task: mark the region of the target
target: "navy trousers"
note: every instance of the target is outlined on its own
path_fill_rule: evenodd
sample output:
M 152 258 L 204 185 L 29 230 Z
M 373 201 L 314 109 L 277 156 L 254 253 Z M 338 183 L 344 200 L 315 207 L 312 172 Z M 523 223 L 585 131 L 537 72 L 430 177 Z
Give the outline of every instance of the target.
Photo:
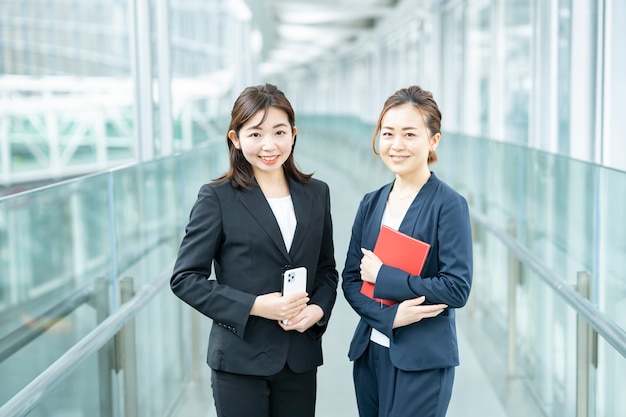
M 364 354 L 355 361 L 353 371 L 354 383 L 358 408 L 360 417 L 444 417 L 446 413 L 451 397 L 454 378 L 454 367 L 419 371 L 404 371 L 396 368 L 391 362 L 388 349 L 371 341 L 368 348 Z

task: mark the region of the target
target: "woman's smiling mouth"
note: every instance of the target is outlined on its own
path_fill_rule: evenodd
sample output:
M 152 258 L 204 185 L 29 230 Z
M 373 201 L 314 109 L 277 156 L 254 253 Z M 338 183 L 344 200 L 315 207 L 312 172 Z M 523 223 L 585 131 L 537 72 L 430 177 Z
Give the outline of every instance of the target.
M 277 155 L 273 155 L 271 156 L 260 156 L 260 157 L 264 162 L 269 163 L 273 163 L 277 160 L 279 156 Z

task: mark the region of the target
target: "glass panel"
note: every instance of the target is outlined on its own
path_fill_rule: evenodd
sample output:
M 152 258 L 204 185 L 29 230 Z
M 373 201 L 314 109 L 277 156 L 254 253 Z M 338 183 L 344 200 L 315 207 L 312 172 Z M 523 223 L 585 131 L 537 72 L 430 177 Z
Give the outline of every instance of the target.
M 557 112 L 559 145 L 558 143 L 558 153 L 568 155 L 570 151 L 570 109 L 571 103 L 570 99 L 571 83 L 572 55 L 571 51 L 572 41 L 572 7 L 571 0 L 559 0 L 558 13 L 558 30 L 557 35 L 558 39 L 557 64 L 557 72 L 558 92 L 557 102 L 559 103 Z
M 528 142 L 530 96 L 532 87 L 531 66 L 531 50 L 532 30 L 530 13 L 531 9 L 529 0 L 510 0 L 505 3 L 505 14 L 504 19 L 506 42 L 505 40 L 504 79 L 504 88 L 503 95 L 505 102 L 505 140 L 522 144 Z
M 489 100 L 491 91 L 494 87 L 490 81 L 490 69 L 493 65 L 492 24 L 492 11 L 489 2 L 482 2 L 468 2 L 467 31 L 467 39 L 465 49 L 466 66 L 464 84 L 464 95 L 465 103 L 462 113 L 462 125 L 460 130 L 470 135 L 489 135 L 490 104 Z
M 599 166 L 512 145 L 507 145 L 478 138 L 445 134 L 439 148 L 440 160 L 434 168 L 440 177 L 444 177 L 472 200 L 476 209 L 488 214 L 488 219 L 504 231 L 515 223 L 517 239 L 552 273 L 563 281 L 563 285 L 576 286 L 578 271 L 588 271 L 592 277 L 591 302 L 625 330 L 626 280 L 624 275 L 626 250 L 623 239 L 626 229 L 622 213 L 626 203 L 624 193 L 615 192 L 626 188 L 626 174 Z M 517 370 L 528 383 L 544 412 L 551 417 L 575 415 L 576 387 L 576 312 L 530 270 L 524 270 L 521 281 L 516 286 L 516 344 L 518 351 Z M 485 238 L 480 227 L 475 229 L 475 279 L 472 297 L 479 311 L 484 309 L 483 320 L 495 340 L 506 340 L 507 327 L 505 321 L 509 310 L 507 278 L 510 274 L 507 267 L 502 268 L 509 255 L 496 238 L 489 235 Z M 591 367 L 592 393 L 592 410 L 598 415 L 618 415 L 623 406 L 618 393 L 625 389 L 619 376 L 625 372 L 626 360 L 600 338 L 597 374 Z M 476 161 L 488 161 L 486 165 Z
M 1 200 L 0 205 L 4 220 L 0 233 L 2 245 L 0 308 L 0 374 L 14 376 L 0 379 L 0 403 L 4 403 L 28 382 L 49 366 L 74 344 L 88 333 L 106 316 L 108 309 L 108 290 L 102 290 L 104 281 L 110 274 L 110 253 L 108 204 L 106 175 L 99 175 Z
M 623 109 L 626 104 L 626 61 L 626 50 L 623 46 L 624 32 L 626 25 L 626 2 L 618 0 L 606 0 L 604 3 L 606 8 L 605 29 L 605 50 L 604 63 L 605 67 L 604 94 L 605 103 L 604 116 L 604 133 L 602 163 L 626 171 L 626 142 L 623 137 L 626 130 L 626 119 L 622 117 Z
M 222 173 L 227 152 L 225 143 L 216 143 L 191 153 L 75 180 L 0 200 L 0 348 L 0 373 L 12 378 L 0 378 L 0 405 L 7 401 L 79 341 L 144 285 L 171 270 L 191 206 L 195 201 L 199 187 Z M 54 414 L 78 416 L 113 416 L 134 398 L 137 403 L 139 416 L 166 415 L 172 408 L 179 392 L 183 392 L 190 377 L 190 370 L 202 362 L 202 358 L 192 356 L 201 342 L 189 336 L 195 331 L 193 312 L 171 294 L 168 287 L 164 288 L 134 320 L 135 337 L 130 347 L 122 343 L 113 351 L 111 343 L 86 362 L 46 398 L 32 415 L 42 416 L 54 410 Z M 137 375 L 138 386 L 131 385 L 130 375 Z M 132 281 L 125 295 L 119 293 Z M 123 368 L 124 372 L 110 372 L 117 367 Z M 206 319 L 198 327 L 207 327 Z M 127 392 L 131 397 L 121 400 Z
M 56 387 L 42 402 L 38 407 L 28 414 L 29 417 L 48 417 L 52 415 L 56 416 L 81 417 L 107 417 L 115 415 L 112 408 L 111 389 L 105 384 L 111 380 L 101 381 L 93 377 L 99 374 L 99 368 L 103 374 L 105 369 L 110 372 L 110 368 L 105 367 L 111 363 L 106 362 L 113 354 L 112 343 L 97 355 L 89 358 L 74 371 L 71 376 Z M 33 356 L 27 356 L 25 360 L 30 361 Z M 29 362 L 21 362 L 22 367 Z M 66 350 L 72 346 L 62 348 Z
M 442 65 L 441 71 L 445 82 L 441 82 L 442 90 L 441 98 L 437 101 L 440 103 L 442 113 L 446 115 L 446 129 L 453 131 L 462 131 L 461 128 L 463 107 L 463 77 L 464 69 L 462 65 Z M 454 63 L 464 63 L 463 54 L 465 41 L 464 36 L 465 34 L 463 22 L 465 3 L 459 3 L 458 7 L 450 8 L 444 11 L 442 18 L 442 25 L 447 28 L 442 34 L 443 38 L 442 43 L 443 62 Z M 395 74 L 390 74 L 389 77 L 393 78 Z M 392 94 L 391 90 L 388 94 Z M 427 89 L 431 88 L 424 86 Z
M 234 78 L 233 72 L 240 71 L 239 62 L 249 56 L 251 51 L 241 51 L 238 39 L 249 48 L 253 41 L 250 23 L 236 21 L 227 8 L 227 2 L 212 0 L 201 2 L 192 2 L 176 0 L 171 2 L 170 11 L 171 39 L 171 53 L 172 101 L 174 124 L 174 151 L 188 150 L 205 142 L 225 137 L 229 124 L 215 123 L 224 115 L 228 115 L 232 107 L 232 101 L 229 90 L 234 82 L 246 82 L 247 77 Z M 258 64 L 254 64 L 244 61 L 246 67 L 257 68 Z
M 626 242 L 624 238 L 626 234 L 626 219 L 624 215 L 624 207 L 626 207 L 626 193 L 620 190 L 626 190 L 626 173 L 612 170 L 602 170 L 600 177 L 600 209 L 597 227 L 599 231 L 596 254 L 598 265 L 597 279 L 595 283 L 598 301 L 600 306 L 622 329 L 626 329 Z M 598 415 L 621 415 L 626 413 L 626 403 L 622 395 L 626 390 L 626 359 L 615 352 L 609 344 L 600 342 L 597 394 L 598 392 Z
M 0 1 L 0 96 L 4 104 L 0 113 L 0 135 L 3 139 L 0 149 L 0 183 L 11 186 L 10 192 L 39 185 L 125 163 L 133 159 L 134 151 L 132 109 L 133 103 L 133 89 L 130 80 L 130 68 L 128 30 L 128 2 L 124 0 L 71 1 L 65 0 L 25 0 L 21 1 Z

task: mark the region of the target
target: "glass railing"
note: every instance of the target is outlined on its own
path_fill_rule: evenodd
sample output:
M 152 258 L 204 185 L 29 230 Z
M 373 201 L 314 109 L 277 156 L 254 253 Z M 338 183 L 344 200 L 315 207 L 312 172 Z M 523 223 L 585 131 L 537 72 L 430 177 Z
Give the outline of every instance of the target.
M 226 153 L 221 141 L 217 152 L 214 145 L 208 145 L 191 153 L 125 167 L 0 199 L 0 415 L 5 415 L 2 406 L 54 364 L 67 352 L 106 320 L 119 312 L 137 291 L 150 287 L 158 276 L 170 273 L 191 206 L 201 185 L 224 171 L 218 156 Z M 190 357 L 197 351 L 190 336 L 192 323 L 191 310 L 173 296 L 164 284 L 133 318 L 132 332 L 120 333 L 87 358 L 48 395 L 35 407 L 30 416 L 58 415 L 87 416 L 166 416 L 176 406 L 177 394 L 183 392 L 191 377 L 192 361 L 197 365 L 203 359 Z
M 594 306 L 623 331 L 626 326 L 626 220 L 623 214 L 626 204 L 626 173 L 563 157 L 512 145 L 459 135 L 448 135 L 440 148 L 442 159 L 451 161 L 441 166 L 443 175 L 457 188 L 471 199 L 473 207 L 501 230 L 507 230 L 545 268 L 560 279 L 564 289 L 574 288 L 589 299 Z M 552 289 L 529 268 L 523 264 L 516 281 L 502 278 L 511 276 L 502 243 L 487 233 L 477 246 L 477 276 L 474 295 L 488 325 L 502 334 L 512 331 L 507 316 L 514 315 L 515 374 L 524 375 L 547 415 L 576 415 L 576 403 L 584 400 L 576 381 L 586 374 L 589 378 L 589 405 L 595 416 L 626 414 L 626 405 L 619 394 L 626 392 L 626 359 L 603 338 L 592 336 L 589 361 L 577 366 L 581 350 L 576 313 L 572 305 L 563 301 L 562 291 Z
M 475 269 L 470 308 L 496 344 L 501 346 L 507 358 L 509 377 L 523 378 L 546 416 L 595 415 L 626 415 L 626 404 L 620 394 L 626 391 L 626 359 L 623 355 L 626 336 L 626 215 L 626 173 L 526 148 L 480 138 L 444 133 L 438 148 L 439 161 L 431 167 L 438 176 L 467 197 L 474 215 Z M 339 172 L 352 176 L 364 193 L 390 180 L 389 172 L 371 150 L 371 137 L 374 126 L 349 117 L 301 117 L 298 122 L 300 132 L 316 132 L 315 139 L 302 140 L 301 149 L 331 163 Z M 580 313 L 590 308 L 601 323 L 599 327 L 614 344 L 592 332 L 585 339 L 584 330 L 578 331 Z M 529 258 L 530 263 L 512 256 L 512 247 Z M 510 245 L 497 236 L 498 231 L 512 237 Z M 589 410 L 587 414 L 577 413 L 578 406 Z M 531 267 L 535 262 L 540 272 Z

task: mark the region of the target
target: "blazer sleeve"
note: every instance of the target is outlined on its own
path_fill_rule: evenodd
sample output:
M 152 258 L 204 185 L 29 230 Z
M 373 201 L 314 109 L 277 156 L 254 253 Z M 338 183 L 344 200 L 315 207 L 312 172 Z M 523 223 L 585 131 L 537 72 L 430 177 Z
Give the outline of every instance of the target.
M 427 263 L 424 269 L 423 276 L 411 276 L 399 269 L 384 264 L 381 268 L 377 277 L 375 296 L 399 300 L 404 300 L 424 295 L 427 303 L 432 304 L 444 303 L 453 308 L 459 308 L 465 305 L 469 297 L 471 287 L 473 263 L 471 226 L 467 202 L 462 196 L 455 194 L 442 198 L 436 218 L 432 222 L 432 227 L 437 227 L 433 234 L 437 241 L 435 257 Z
M 362 281 L 360 275 L 360 263 L 363 255 L 361 251 L 362 243 L 363 231 L 367 214 L 367 205 L 365 197 L 360 204 L 354 221 L 344 269 L 342 273 L 342 288 L 345 298 L 358 315 L 370 326 L 377 329 L 388 337 L 392 337 L 392 326 L 397 310 L 397 305 L 389 306 L 384 306 L 379 302 L 364 295 L 360 292 Z
M 199 312 L 212 319 L 220 325 L 229 329 L 240 337 L 242 337 L 256 296 L 219 283 L 214 279 L 210 279 L 212 263 L 218 251 L 222 237 L 222 219 L 219 201 L 214 189 L 208 185 L 202 185 L 198 197 L 191 211 L 190 216 L 174 267 L 172 276 L 170 280 L 170 286 L 175 295 Z

